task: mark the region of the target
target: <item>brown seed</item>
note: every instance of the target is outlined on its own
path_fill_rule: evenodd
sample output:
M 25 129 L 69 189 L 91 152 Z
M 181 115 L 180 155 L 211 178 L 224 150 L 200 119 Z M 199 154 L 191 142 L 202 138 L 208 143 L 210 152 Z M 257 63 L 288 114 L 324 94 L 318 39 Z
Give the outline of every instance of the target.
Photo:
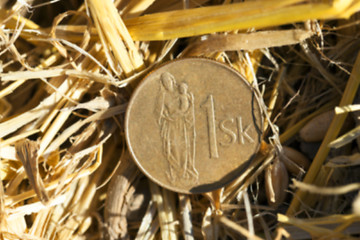
M 306 142 L 315 142 L 320 141 L 324 138 L 327 131 L 335 114 L 333 110 L 330 111 L 326 112 L 325 112 L 317 116 L 311 120 L 300 130 L 299 134 L 301 138 L 302 139 Z
M 297 176 L 302 173 L 306 173 L 304 172 L 309 168 L 310 164 L 310 160 L 304 155 L 300 152 L 292 148 L 285 146 L 283 146 L 283 150 L 281 156 L 280 154 L 280 159 L 285 165 L 288 171 L 292 173 L 293 175 Z
M 126 115 L 125 127 L 128 146 L 135 161 L 141 170 L 151 179 L 162 186 L 172 190 L 184 193 L 194 193 L 207 192 L 221 187 L 235 178 L 242 172 L 259 148 L 261 139 L 262 119 L 259 103 L 247 81 L 236 71 L 224 64 L 207 59 L 197 58 L 188 58 L 170 62 L 155 70 L 147 76 L 135 91 L 130 101 Z
M 33 187 L 36 194 L 39 199 L 43 204 L 47 204 L 49 201 L 49 197 L 44 185 L 44 183 L 41 177 L 39 172 L 38 155 L 38 151 L 39 147 L 37 143 L 26 138 L 15 143 L 15 147 L 16 153 L 23 165 L 31 186 Z
M 276 158 L 273 163 L 268 166 L 265 172 L 265 186 L 266 194 L 269 205 L 275 208 L 277 208 L 285 199 L 286 195 L 286 191 L 285 191 L 288 187 L 289 176 L 288 175 L 287 170 L 284 164 L 277 158 Z

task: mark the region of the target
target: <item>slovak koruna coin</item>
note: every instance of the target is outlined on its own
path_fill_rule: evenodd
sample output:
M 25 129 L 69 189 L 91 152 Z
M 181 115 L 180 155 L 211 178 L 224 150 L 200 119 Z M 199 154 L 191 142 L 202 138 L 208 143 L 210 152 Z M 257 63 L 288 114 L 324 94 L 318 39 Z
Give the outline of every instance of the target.
M 130 101 L 126 115 L 125 128 L 128 147 L 134 160 L 145 175 L 160 185 L 171 190 L 183 193 L 198 193 L 211 191 L 223 186 L 240 175 L 247 166 L 258 149 L 261 141 L 262 115 L 259 104 L 252 89 L 246 80 L 238 72 L 224 64 L 212 60 L 199 58 L 185 58 L 170 62 L 150 73 L 140 84 L 135 91 Z

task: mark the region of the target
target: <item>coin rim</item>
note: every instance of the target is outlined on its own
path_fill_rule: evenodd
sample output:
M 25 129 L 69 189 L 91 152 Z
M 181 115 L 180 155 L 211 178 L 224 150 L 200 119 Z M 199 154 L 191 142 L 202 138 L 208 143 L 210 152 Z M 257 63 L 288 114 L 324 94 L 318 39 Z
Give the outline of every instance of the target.
M 221 65 L 237 74 L 248 87 L 250 91 L 254 93 L 254 89 L 246 79 L 237 69 L 222 62 L 217 61 L 213 59 L 202 57 L 186 57 L 167 61 L 168 62 L 163 63 L 156 67 L 143 77 L 143 78 L 136 87 L 136 88 L 131 95 L 126 111 L 125 116 L 125 137 L 127 146 L 131 156 L 136 165 L 141 169 L 142 173 L 146 176 L 152 181 L 161 186 L 169 190 L 180 193 L 187 194 L 196 194 L 208 192 L 216 190 L 227 185 L 232 181 L 236 179 L 236 176 L 224 182 L 218 181 L 223 186 L 217 187 L 219 184 L 214 183 L 210 184 L 206 184 L 211 186 L 216 185 L 215 188 L 209 189 L 202 191 L 195 191 L 197 192 L 188 191 L 167 185 L 158 180 L 145 170 L 139 161 L 136 157 L 130 142 L 129 129 L 129 113 L 132 106 L 135 101 L 136 96 L 138 95 L 140 90 L 147 80 L 149 76 L 159 69 L 167 65 L 175 62 L 191 60 L 204 60 L 216 64 Z M 264 124 L 263 109 L 259 101 L 257 96 L 255 96 L 256 101 L 259 107 L 260 113 L 260 124 L 261 130 L 260 137 L 260 141 L 253 154 L 245 163 L 244 161 L 245 166 L 237 171 L 242 172 L 249 166 L 257 152 L 258 152 L 260 148 Z M 197 188 L 196 186 L 192 188 Z

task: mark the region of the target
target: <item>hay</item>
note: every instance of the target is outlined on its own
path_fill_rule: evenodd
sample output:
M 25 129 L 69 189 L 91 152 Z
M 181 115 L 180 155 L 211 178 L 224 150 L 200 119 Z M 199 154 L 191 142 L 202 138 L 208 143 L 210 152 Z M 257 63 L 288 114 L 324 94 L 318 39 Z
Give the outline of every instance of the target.
M 358 88 L 360 75 L 359 1 L 312 1 L 289 0 L 275 1 L 218 1 L 136 0 L 36 1 L 0 1 L 0 235 L 1 239 L 211 239 L 280 239 L 337 238 L 356 239 L 360 236 L 359 197 L 359 97 Z M 243 74 L 252 85 L 264 109 L 265 124 L 261 149 L 249 167 L 231 183 L 216 191 L 199 195 L 183 195 L 163 189 L 143 176 L 131 160 L 124 138 L 123 120 L 129 98 L 139 82 L 146 74 L 165 61 L 188 56 L 207 57 L 228 64 Z M 308 170 L 296 165 L 299 174 L 291 176 L 293 184 L 284 190 L 288 193 L 286 199 L 270 206 L 266 194 L 264 172 L 270 169 L 271 164 L 286 157 L 282 149 L 285 145 L 304 154 L 312 161 Z M 335 115 L 320 142 L 307 142 L 298 134 L 307 125 L 316 125 L 317 116 L 334 109 Z

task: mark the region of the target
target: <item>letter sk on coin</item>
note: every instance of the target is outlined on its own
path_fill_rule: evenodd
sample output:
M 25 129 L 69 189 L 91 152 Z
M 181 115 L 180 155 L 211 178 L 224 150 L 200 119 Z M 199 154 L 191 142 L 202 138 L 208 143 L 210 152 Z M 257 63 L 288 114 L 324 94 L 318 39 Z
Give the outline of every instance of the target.
M 260 106 L 250 85 L 238 72 L 224 64 L 212 60 L 199 58 L 185 58 L 169 62 L 150 73 L 140 84 L 135 91 L 130 101 L 126 115 L 125 127 L 127 143 L 133 158 L 145 175 L 160 185 L 171 190 L 183 193 L 199 193 L 211 191 L 221 187 L 237 177 L 248 165 L 260 146 L 263 120 Z

